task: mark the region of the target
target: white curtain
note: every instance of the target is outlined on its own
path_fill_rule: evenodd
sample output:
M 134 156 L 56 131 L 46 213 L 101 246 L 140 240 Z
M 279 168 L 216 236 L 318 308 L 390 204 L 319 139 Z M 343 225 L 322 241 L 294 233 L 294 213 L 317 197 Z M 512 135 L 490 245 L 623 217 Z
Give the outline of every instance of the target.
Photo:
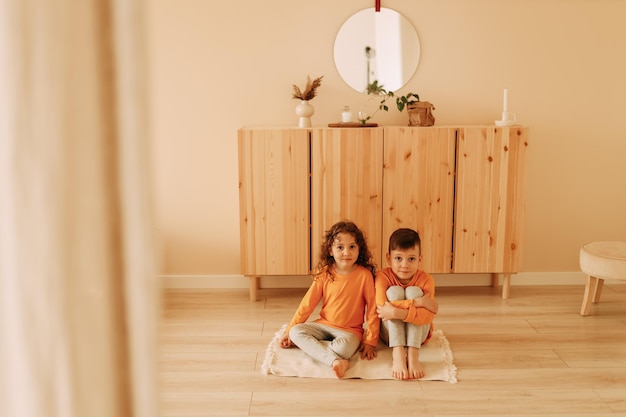
M 156 276 L 148 155 L 147 70 L 145 52 L 145 6 L 138 0 L 0 0 L 0 417 L 158 416 L 157 347 L 160 290 Z

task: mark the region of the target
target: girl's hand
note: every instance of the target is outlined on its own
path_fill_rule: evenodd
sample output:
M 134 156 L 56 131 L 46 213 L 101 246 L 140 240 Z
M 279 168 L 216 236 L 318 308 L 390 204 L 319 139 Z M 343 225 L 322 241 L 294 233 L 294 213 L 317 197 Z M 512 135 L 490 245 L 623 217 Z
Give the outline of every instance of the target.
M 367 344 L 361 343 L 359 350 L 361 353 L 361 359 L 364 359 L 371 360 L 378 356 L 377 355 L 376 347 Z
M 293 342 L 291 341 L 287 332 L 285 332 L 279 341 L 279 345 L 283 348 L 290 348 L 290 347 L 294 346 Z

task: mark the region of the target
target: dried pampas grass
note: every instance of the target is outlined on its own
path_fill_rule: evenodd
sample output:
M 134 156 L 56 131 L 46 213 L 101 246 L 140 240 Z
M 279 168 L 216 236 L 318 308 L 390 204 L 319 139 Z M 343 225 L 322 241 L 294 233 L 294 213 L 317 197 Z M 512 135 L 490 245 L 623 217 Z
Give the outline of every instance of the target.
M 316 96 L 317 92 L 317 88 L 321 86 L 321 82 L 323 75 L 313 80 L 311 80 L 310 76 L 307 76 L 307 83 L 305 88 L 302 92 L 299 87 L 294 84 L 293 87 L 293 91 L 292 98 L 294 99 L 307 100 L 311 100 Z

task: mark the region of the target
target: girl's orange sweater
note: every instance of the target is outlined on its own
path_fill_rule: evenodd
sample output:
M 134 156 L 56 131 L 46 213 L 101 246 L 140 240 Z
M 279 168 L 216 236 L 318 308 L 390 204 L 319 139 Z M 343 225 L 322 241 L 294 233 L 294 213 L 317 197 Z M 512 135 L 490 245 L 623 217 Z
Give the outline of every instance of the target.
M 334 279 L 330 279 L 326 272 L 327 267 L 319 274 L 314 279 L 287 328 L 287 332 L 296 324 L 305 323 L 320 301 L 323 300 L 319 318 L 314 321 L 323 324 L 355 334 L 366 344 L 376 347 L 378 342 L 379 335 L 380 321 L 377 316 L 375 298 L 374 278 L 369 270 L 359 265 L 354 271 L 347 275 L 340 275 L 333 271 Z M 367 320 L 367 328 L 363 329 L 364 316 Z

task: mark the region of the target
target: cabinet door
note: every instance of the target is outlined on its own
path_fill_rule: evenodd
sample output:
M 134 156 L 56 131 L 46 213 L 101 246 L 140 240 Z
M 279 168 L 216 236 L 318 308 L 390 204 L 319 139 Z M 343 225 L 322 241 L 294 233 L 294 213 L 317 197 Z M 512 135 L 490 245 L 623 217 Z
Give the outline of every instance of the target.
M 455 214 L 454 272 L 463 273 L 481 272 L 502 273 L 513 273 L 520 271 L 522 256 L 525 174 L 524 170 L 527 146 L 527 129 L 518 127 L 502 128 L 495 127 L 459 128 L 457 167 L 456 203 Z
M 382 174 L 382 160 L 383 130 L 378 128 L 338 128 L 336 129 L 313 129 L 311 138 L 312 166 L 312 269 L 316 267 L 324 233 L 336 222 L 342 220 L 352 220 L 366 235 L 368 245 L 376 264 L 380 265 L 381 259 L 380 237 L 381 232 Z
M 310 247 L 309 242 L 309 132 L 304 129 L 241 129 L 238 136 L 239 156 L 240 237 L 241 243 L 241 267 L 243 275 L 307 275 L 309 268 Z
M 383 252 L 388 252 L 388 240 L 393 231 L 399 228 L 410 228 L 419 232 L 421 240 L 422 269 L 430 273 L 447 273 L 451 271 L 453 216 L 455 150 L 456 128 L 390 127 L 385 129 L 384 150 L 383 220 Z

